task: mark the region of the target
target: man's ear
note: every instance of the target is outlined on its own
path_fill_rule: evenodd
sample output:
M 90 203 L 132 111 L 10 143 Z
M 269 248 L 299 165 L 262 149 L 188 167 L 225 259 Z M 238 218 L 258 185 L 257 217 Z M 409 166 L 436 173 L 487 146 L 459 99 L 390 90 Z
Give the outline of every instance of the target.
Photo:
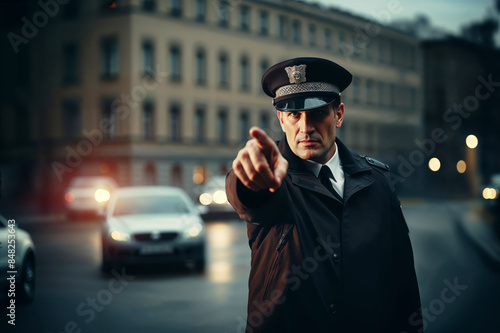
M 283 112 L 282 112 L 278 110 L 277 111 L 277 116 L 279 120 L 280 125 L 283 132 L 285 132 L 285 131 L 283 123 Z
M 342 102 L 337 109 L 336 112 L 336 128 L 340 128 L 343 122 L 344 109 L 344 105 Z

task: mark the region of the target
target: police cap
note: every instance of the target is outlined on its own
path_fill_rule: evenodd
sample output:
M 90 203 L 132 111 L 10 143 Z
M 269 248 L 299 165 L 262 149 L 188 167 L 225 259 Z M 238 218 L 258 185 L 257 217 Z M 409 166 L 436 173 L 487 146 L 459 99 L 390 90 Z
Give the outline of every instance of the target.
M 267 70 L 262 77 L 262 87 L 264 92 L 269 96 L 273 98 L 273 104 L 277 110 L 284 111 L 299 111 L 309 110 L 324 106 L 340 100 L 340 93 L 352 82 L 352 74 L 344 68 L 336 63 L 326 59 L 310 57 L 301 57 L 284 61 L 276 64 Z

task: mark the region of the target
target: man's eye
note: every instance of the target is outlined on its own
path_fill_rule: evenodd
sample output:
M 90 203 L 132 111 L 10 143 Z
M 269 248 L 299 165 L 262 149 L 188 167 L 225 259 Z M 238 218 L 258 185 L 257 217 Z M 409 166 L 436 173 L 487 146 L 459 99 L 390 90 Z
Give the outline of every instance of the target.
M 289 111 L 289 116 L 293 117 L 297 117 L 299 114 L 300 113 L 296 112 L 291 111 L 290 113 Z

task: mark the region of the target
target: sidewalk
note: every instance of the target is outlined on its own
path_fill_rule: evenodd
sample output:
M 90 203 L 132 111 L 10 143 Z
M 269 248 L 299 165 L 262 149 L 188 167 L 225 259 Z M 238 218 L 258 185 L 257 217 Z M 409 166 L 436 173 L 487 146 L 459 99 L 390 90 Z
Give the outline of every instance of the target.
M 467 215 L 460 214 L 456 214 L 458 230 L 473 243 L 475 247 L 485 255 L 491 261 L 496 265 L 500 265 L 500 237 L 497 236 L 495 229 L 494 222 L 489 220 L 486 214 L 483 213 L 483 208 L 479 201 L 467 202 Z

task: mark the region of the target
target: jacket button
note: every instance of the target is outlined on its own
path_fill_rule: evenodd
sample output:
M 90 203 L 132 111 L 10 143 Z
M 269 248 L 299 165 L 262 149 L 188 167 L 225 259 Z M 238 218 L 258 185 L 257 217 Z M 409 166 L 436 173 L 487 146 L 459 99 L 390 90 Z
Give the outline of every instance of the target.
M 337 311 L 337 309 L 335 305 L 333 304 L 330 305 L 330 310 L 331 314 L 335 314 Z
M 340 256 L 336 253 L 334 253 L 333 256 L 333 261 L 336 263 L 340 262 Z

